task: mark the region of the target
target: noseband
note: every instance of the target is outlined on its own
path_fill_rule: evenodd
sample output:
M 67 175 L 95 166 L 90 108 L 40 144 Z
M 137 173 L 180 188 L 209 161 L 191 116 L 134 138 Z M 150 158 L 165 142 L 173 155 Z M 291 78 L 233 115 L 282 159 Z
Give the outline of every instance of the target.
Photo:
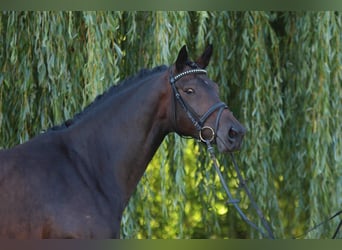
M 260 232 L 263 236 L 267 236 L 260 227 L 251 221 L 243 212 L 240 208 L 238 204 L 239 200 L 234 199 L 220 171 L 218 162 L 215 156 L 213 147 L 212 147 L 211 143 L 215 138 L 218 130 L 219 122 L 221 116 L 224 109 L 228 108 L 226 104 L 222 102 L 219 102 L 210 107 L 208 111 L 204 115 L 200 116 L 187 104 L 181 96 L 175 85 L 176 81 L 185 76 L 191 74 L 207 74 L 206 70 L 197 68 L 194 68 L 187 71 L 181 73 L 175 76 L 170 73 L 170 83 L 173 89 L 174 97 L 180 104 L 195 127 L 199 133 L 199 137 L 201 141 L 207 144 L 208 150 L 209 153 L 216 171 L 217 172 L 224 189 L 229 199 L 227 203 L 233 204 L 236 209 L 245 222 Z M 269 238 L 274 239 L 273 232 L 272 232 L 268 223 L 251 195 L 249 190 L 245 184 L 245 180 L 243 179 L 239 169 L 236 163 L 232 153 L 231 154 L 232 160 L 236 169 L 241 185 L 242 185 L 251 201 L 253 206 L 256 210 L 258 215 L 260 218 L 264 228 L 267 230 L 268 236 Z M 217 109 L 218 111 L 215 124 L 215 130 L 209 126 L 205 126 L 204 123 L 212 113 L 216 111 Z M 203 137 L 203 132 L 208 129 L 211 133 L 211 135 L 208 139 Z M 176 121 L 176 111 L 174 111 L 174 121 Z
M 170 78 L 170 83 L 173 90 L 174 97 L 179 103 L 189 118 L 192 122 L 199 134 L 199 139 L 203 142 L 212 142 L 215 138 L 217 132 L 219 128 L 219 123 L 223 110 L 228 108 L 226 104 L 222 102 L 219 102 L 211 106 L 206 113 L 201 116 L 196 113 L 193 108 L 186 103 L 180 94 L 178 90 L 175 85 L 176 81 L 187 75 L 194 74 L 207 74 L 207 70 L 196 68 L 188 70 L 174 76 L 173 76 L 171 71 Z M 215 129 L 209 126 L 204 125 L 205 122 L 217 109 L 218 111 L 215 124 Z M 209 130 L 211 134 L 209 138 L 205 138 L 203 133 L 208 130 Z M 174 121 L 176 124 L 176 111 L 174 107 Z

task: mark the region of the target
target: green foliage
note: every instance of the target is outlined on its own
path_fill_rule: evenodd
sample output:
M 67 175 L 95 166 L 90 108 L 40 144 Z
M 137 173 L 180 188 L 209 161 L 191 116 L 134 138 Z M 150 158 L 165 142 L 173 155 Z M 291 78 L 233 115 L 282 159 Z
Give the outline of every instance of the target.
M 221 97 L 248 130 L 242 150 L 236 156 L 253 195 L 271 223 L 277 238 L 289 238 L 303 233 L 311 227 L 341 209 L 342 201 L 342 44 L 342 14 L 338 12 L 225 12 L 1 12 L 0 19 L 0 148 L 7 148 L 25 141 L 51 126 L 70 118 L 110 86 L 135 73 L 141 68 L 173 63 L 181 46 L 187 43 L 191 56 L 195 59 L 209 42 L 215 46 L 212 62 L 208 67 L 209 76 L 220 84 Z M 185 140 L 174 134 L 169 134 L 151 162 L 126 209 L 122 221 L 122 238 L 260 238 L 261 236 L 242 221 L 234 209 L 226 204 L 227 198 L 209 161 L 205 147 L 192 140 Z M 220 155 L 221 169 L 234 195 L 241 199 L 241 206 L 251 219 L 260 223 L 244 193 L 240 190 L 229 157 Z M 338 218 L 306 235 L 307 238 L 330 238 L 339 221 Z

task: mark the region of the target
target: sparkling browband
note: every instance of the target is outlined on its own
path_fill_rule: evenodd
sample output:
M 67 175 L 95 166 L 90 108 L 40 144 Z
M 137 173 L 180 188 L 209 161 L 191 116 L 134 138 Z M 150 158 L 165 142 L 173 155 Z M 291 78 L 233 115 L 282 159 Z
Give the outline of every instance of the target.
M 189 75 L 187 74 L 192 74 L 196 73 L 194 74 L 198 73 L 207 74 L 207 71 L 203 69 L 190 69 L 192 70 L 188 70 L 177 75 L 171 78 L 174 78 L 170 80 L 174 82 L 173 83 L 175 82 L 184 76 Z

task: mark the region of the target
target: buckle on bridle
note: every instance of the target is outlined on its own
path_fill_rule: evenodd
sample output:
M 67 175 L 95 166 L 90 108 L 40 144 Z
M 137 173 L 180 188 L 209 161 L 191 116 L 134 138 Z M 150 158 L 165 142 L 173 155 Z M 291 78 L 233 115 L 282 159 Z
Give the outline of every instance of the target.
M 208 126 L 203 126 L 199 131 L 199 137 L 202 142 L 207 143 L 207 142 L 211 142 L 213 141 L 215 137 L 215 133 L 214 129 Z M 212 133 L 208 139 L 205 139 L 205 135 L 204 137 L 203 132 L 205 131 L 208 130 Z

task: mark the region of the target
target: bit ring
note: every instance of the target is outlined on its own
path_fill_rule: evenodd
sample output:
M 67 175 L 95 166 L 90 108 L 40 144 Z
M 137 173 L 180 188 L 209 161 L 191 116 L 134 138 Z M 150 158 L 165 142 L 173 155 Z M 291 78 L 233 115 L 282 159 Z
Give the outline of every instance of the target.
M 208 126 L 203 126 L 199 132 L 199 137 L 202 142 L 211 142 L 213 141 L 215 137 L 215 133 L 213 129 L 214 128 L 212 128 Z M 210 130 L 211 134 L 211 137 L 207 139 L 204 138 L 202 133 L 204 133 L 202 132 L 206 130 Z

